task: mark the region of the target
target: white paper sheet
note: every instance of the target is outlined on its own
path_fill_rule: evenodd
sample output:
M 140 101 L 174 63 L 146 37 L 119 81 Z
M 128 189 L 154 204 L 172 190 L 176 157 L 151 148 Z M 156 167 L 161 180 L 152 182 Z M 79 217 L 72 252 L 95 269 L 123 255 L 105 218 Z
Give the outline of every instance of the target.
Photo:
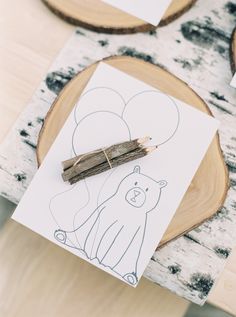
M 105 2 L 125 12 L 130 14 L 151 24 L 155 26 L 157 26 L 172 1 L 173 0 L 145 0 L 147 1 L 139 0 L 102 0 Z
M 80 99 L 63 127 L 13 215 L 14 219 L 62 247 L 97 266 L 135 287 L 180 203 L 220 123 L 213 118 L 180 101 L 168 96 L 148 85 L 104 63 L 100 63 L 85 89 Z M 131 139 L 147 136 L 153 137 L 149 145 L 159 145 L 158 149 L 150 155 L 95 176 L 86 179 L 72 186 L 62 181 L 61 175 L 62 169 L 60 162 L 72 156 Z
M 236 73 L 235 73 L 231 81 L 230 85 L 235 88 L 236 88 Z

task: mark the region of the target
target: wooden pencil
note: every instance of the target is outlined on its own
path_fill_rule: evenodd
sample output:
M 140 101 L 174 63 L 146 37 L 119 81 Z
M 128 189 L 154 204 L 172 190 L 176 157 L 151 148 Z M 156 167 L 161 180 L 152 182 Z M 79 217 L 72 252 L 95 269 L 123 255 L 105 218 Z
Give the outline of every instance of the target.
M 104 150 L 100 149 L 90 153 L 86 153 L 66 161 L 62 162 L 64 171 L 62 174 L 63 181 L 67 181 L 73 177 L 95 166 L 103 163 L 107 161 L 107 157 L 110 161 L 111 160 L 126 153 L 130 152 L 141 146 L 149 140 L 150 140 L 150 137 L 146 137 L 128 141 L 110 146 Z
M 147 148 L 141 147 L 137 148 L 134 150 L 114 158 L 110 161 L 112 168 L 114 168 L 123 164 L 134 160 L 139 159 L 147 155 L 156 149 L 157 149 L 157 146 L 153 146 L 151 147 L 145 147 Z M 106 171 L 110 169 L 110 165 L 107 161 L 103 163 L 95 166 L 85 171 L 84 171 L 77 175 L 69 179 L 69 184 L 73 184 L 81 180 L 91 176 L 99 174 Z

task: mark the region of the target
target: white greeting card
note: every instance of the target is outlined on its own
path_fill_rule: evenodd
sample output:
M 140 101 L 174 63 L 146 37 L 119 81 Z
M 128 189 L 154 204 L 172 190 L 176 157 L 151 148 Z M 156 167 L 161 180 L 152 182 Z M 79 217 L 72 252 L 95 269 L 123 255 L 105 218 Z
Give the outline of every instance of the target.
M 236 88 L 236 73 L 235 73 L 231 81 L 230 85 L 235 88 Z
M 105 2 L 123 11 L 143 20 L 155 26 L 157 26 L 159 23 L 165 12 L 168 8 L 172 0 L 145 0 L 147 1 L 139 0 L 106 0 L 102 0 Z
M 14 219 L 62 247 L 126 282 L 131 285 L 136 286 L 182 199 L 217 130 L 219 122 L 213 118 L 180 101 L 175 99 L 140 81 L 104 63 L 100 63 L 55 141 L 13 215 Z M 61 176 L 62 170 L 61 162 L 73 156 L 121 142 L 151 135 L 150 145 L 158 145 L 158 149 L 144 158 L 130 162 L 101 174 L 87 178 L 74 185 L 64 183 Z

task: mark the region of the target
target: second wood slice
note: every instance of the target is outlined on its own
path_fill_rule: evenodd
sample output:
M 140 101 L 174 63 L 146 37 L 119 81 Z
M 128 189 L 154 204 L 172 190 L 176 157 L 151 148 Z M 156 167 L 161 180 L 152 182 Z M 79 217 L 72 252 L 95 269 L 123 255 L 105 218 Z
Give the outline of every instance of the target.
M 121 34 L 126 33 L 142 32 L 154 29 L 156 27 L 144 22 L 144 21 L 126 13 L 109 5 L 100 0 L 42 0 L 49 8 L 53 12 L 65 20 L 73 24 L 88 28 L 100 32 Z M 162 19 L 159 25 L 163 25 L 167 24 L 181 15 L 189 9 L 197 0 L 173 0 Z
M 180 205 L 175 215 L 163 237 L 159 245 L 160 246 L 182 234 L 197 226 L 210 217 L 222 206 L 226 195 L 228 182 L 228 175 L 220 147 L 218 134 L 214 139 Z M 165 93 L 170 95 L 206 113 L 210 114 L 208 107 L 200 97 L 185 83 L 173 75 L 159 67 L 135 58 L 127 57 L 112 57 L 103 61 L 108 64 L 136 78 L 141 80 Z M 74 106 L 78 100 L 88 81 L 93 74 L 97 66 L 97 62 L 86 69 L 69 82 L 62 91 L 56 100 L 47 116 L 43 127 L 41 131 L 37 148 L 37 155 L 39 164 L 42 162 L 54 140 Z
M 236 71 L 236 26 L 232 33 L 231 37 L 230 54 L 231 69 L 233 73 L 233 75 Z

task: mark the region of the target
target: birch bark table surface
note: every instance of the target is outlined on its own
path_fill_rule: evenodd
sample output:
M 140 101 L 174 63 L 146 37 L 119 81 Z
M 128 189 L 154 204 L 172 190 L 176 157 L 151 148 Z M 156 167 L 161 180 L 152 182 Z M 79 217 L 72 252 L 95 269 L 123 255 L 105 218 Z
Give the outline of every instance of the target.
M 205 220 L 210 218 L 223 205 L 228 188 L 228 175 L 220 147 L 218 134 L 214 139 L 196 174 L 175 215 L 164 235 L 159 245 L 159 247 L 165 244 L 169 241 L 197 226 Z M 133 57 L 121 56 L 104 59 L 104 62 L 150 85 L 155 88 L 196 108 L 199 110 L 209 114 L 210 110 L 201 98 L 185 83 L 165 70 L 155 65 Z M 80 97 L 86 85 L 96 68 L 97 62 L 76 75 L 73 80 L 68 83 L 60 93 L 50 110 L 44 121 L 44 125 L 41 131 L 37 146 L 37 153 L 38 161 L 42 162 L 54 140 L 65 122 L 69 114 Z
M 236 171 L 235 142 L 236 128 L 235 109 L 236 91 L 228 85 L 232 76 L 230 69 L 229 54 L 231 32 L 235 26 L 236 6 L 234 2 L 225 0 L 214 1 L 214 6 L 211 0 L 198 0 L 191 10 L 170 24 L 155 31 L 130 35 L 115 35 L 99 34 L 80 28 L 75 29 L 69 40 L 65 43 L 73 29 L 70 25 L 61 21 L 48 11 L 39 1 L 25 0 L 20 3 L 13 0 L 0 4 L 6 6 L 10 3 L 16 5 L 15 10 L 9 9 L 9 15 L 4 14 L 3 23 L 7 16 L 13 20 L 5 21 L 9 26 L 11 38 L 4 39 L 7 50 L 6 57 L 15 56 L 3 65 L 5 81 L 9 83 L 7 93 L 1 100 L 1 113 L 7 113 L 6 117 L 1 116 L 2 124 L 6 132 L 6 120 L 9 124 L 19 111 L 18 104 L 23 108 L 23 104 L 36 87 L 37 82 L 46 70 L 50 62 L 54 61 L 43 81 L 35 92 L 29 104 L 21 114 L 5 140 L 1 145 L 0 156 L 0 193 L 17 204 L 38 168 L 35 153 L 39 132 L 45 117 L 53 102 L 64 85 L 81 70 L 96 61 L 112 55 L 126 55 L 138 57 L 154 64 L 159 64 L 186 82 L 205 100 L 216 118 L 221 121 L 220 134 L 221 145 L 229 172 L 231 186 L 224 207 L 220 209 L 214 217 L 189 233 L 169 243 L 154 254 L 145 272 L 146 277 L 182 296 L 199 304 L 203 304 L 223 269 L 236 240 Z M 224 281 L 220 279 L 210 294 L 210 300 L 231 312 L 236 314 L 234 281 L 236 274 L 230 265 L 224 277 Z M 14 233 L 19 226 L 10 222 L 6 230 L 12 227 L 11 234 L 18 239 Z M 63 48 L 55 61 L 56 48 L 59 52 L 60 47 Z M 34 234 L 24 229 L 22 235 L 27 234 Z M 32 6 L 36 8 L 33 13 L 28 8 Z M 25 32 L 20 32 L 20 27 L 25 27 Z M 34 23 L 36 16 L 41 23 Z M 27 1 L 27 7 L 20 9 Z M 26 245 L 28 252 L 31 247 Z M 23 267 L 28 267 L 25 261 Z M 10 65 L 14 63 L 14 70 Z M 19 24 L 13 24 L 18 20 Z
M 77 25 L 85 27 L 89 29 L 101 32 L 121 34 L 147 31 L 154 30 L 156 27 L 128 14 L 109 5 L 99 0 L 42 0 L 48 7 L 54 13 L 68 22 Z M 173 0 L 159 24 L 161 26 L 166 25 L 177 18 L 190 9 L 197 0 Z

